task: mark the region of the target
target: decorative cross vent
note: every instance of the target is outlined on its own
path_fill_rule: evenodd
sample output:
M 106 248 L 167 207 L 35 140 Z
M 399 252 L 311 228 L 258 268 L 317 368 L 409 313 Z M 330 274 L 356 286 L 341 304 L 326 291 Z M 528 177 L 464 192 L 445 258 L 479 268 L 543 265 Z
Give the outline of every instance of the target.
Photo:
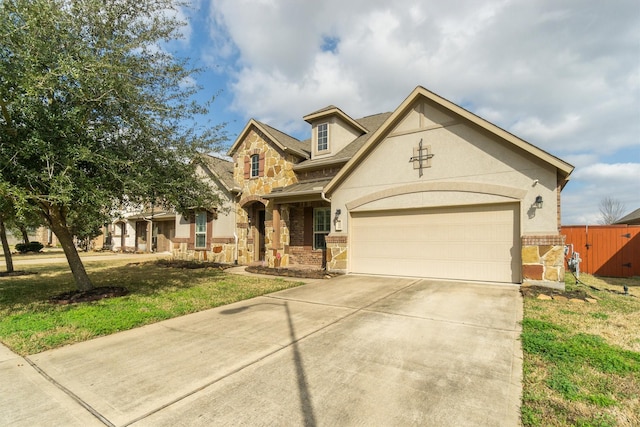
M 413 169 L 419 169 L 419 177 L 423 177 L 423 168 L 431 167 L 431 158 L 434 156 L 431 152 L 431 146 L 427 145 L 423 146 L 423 142 L 421 138 L 418 147 L 413 149 L 413 155 L 408 162 L 413 162 Z

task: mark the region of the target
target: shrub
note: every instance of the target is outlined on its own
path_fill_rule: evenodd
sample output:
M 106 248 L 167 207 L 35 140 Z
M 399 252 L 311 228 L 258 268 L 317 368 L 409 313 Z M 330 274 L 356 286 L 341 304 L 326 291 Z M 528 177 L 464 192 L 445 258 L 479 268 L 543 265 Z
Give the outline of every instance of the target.
M 36 241 L 32 241 L 34 242 L 24 243 L 20 243 L 15 245 L 15 248 L 19 253 L 24 254 L 30 252 L 35 252 L 35 253 L 39 252 L 43 249 L 44 245 L 41 243 Z

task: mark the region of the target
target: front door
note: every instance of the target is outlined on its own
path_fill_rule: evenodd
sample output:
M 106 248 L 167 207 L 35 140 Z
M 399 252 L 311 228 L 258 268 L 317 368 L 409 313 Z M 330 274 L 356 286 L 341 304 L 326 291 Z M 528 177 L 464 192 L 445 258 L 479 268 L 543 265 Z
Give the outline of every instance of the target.
M 145 252 L 147 251 L 147 221 L 137 221 L 136 224 L 136 251 L 140 251 Z

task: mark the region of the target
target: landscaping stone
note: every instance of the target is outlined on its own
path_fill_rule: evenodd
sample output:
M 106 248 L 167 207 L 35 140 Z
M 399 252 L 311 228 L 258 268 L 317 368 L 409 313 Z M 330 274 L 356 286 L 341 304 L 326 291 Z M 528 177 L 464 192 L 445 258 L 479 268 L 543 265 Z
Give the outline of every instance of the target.
M 554 299 L 552 297 L 545 294 L 539 294 L 537 297 L 537 299 L 542 300 L 550 300 Z

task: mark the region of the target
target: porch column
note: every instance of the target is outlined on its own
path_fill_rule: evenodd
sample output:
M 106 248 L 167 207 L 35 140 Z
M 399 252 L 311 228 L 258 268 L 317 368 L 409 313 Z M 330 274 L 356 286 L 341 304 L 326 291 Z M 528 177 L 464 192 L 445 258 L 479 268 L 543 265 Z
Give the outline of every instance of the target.
M 272 249 L 277 250 L 281 249 L 280 242 L 281 225 L 280 223 L 281 219 L 280 210 L 280 205 L 275 205 L 273 211 L 273 228 L 272 245 Z

